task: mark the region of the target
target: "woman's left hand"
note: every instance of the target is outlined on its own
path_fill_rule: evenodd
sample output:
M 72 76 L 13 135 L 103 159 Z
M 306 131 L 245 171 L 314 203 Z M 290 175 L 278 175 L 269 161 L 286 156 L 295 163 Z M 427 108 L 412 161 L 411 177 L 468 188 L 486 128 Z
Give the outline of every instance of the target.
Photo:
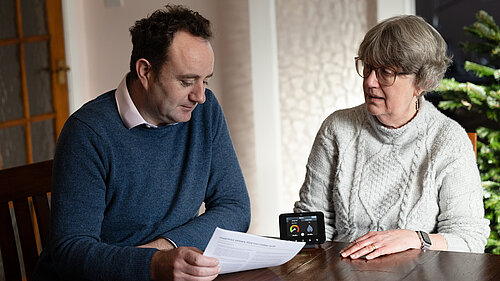
M 371 231 L 353 241 L 344 249 L 340 252 L 343 258 L 348 257 L 352 259 L 356 259 L 364 256 L 368 260 L 384 255 L 400 252 L 410 249 L 416 249 L 420 248 L 421 243 L 417 233 L 415 231 L 404 229 L 394 229 L 396 230 L 378 231 Z

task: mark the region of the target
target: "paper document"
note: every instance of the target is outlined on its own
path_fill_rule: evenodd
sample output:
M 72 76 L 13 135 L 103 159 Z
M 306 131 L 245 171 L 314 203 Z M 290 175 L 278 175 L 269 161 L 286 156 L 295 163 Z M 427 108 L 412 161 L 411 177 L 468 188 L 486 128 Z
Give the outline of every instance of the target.
M 221 267 L 221 274 L 261 268 L 281 265 L 287 262 L 295 256 L 304 246 L 306 242 L 295 242 L 269 238 L 238 232 L 226 230 L 220 228 L 216 228 L 205 250 L 204 255 L 217 258 Z

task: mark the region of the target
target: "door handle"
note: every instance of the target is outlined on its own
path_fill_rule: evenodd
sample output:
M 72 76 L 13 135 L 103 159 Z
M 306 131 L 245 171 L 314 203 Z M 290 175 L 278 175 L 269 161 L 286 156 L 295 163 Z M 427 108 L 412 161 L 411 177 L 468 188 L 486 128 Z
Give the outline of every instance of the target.
M 57 79 L 59 84 L 62 85 L 66 84 L 66 72 L 70 70 L 70 69 L 66 64 L 64 59 L 60 59 L 56 61 L 57 68 L 56 69 Z

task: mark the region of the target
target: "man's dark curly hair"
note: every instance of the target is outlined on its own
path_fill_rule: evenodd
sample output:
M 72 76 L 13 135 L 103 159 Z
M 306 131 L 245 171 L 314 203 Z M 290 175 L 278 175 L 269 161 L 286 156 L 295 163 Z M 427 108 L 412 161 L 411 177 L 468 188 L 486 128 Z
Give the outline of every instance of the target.
M 159 9 L 152 13 L 149 17 L 136 21 L 134 25 L 129 29 L 132 39 L 133 48 L 130 63 L 130 76 L 134 79 L 138 78 L 135 66 L 137 60 L 143 58 L 149 61 L 152 67 L 153 73 L 158 74 L 162 66 L 167 60 L 167 51 L 172 43 L 175 33 L 179 31 L 185 31 L 195 36 L 209 40 L 212 35 L 210 26 L 210 22 L 198 13 L 179 5 L 168 5 L 163 9 Z

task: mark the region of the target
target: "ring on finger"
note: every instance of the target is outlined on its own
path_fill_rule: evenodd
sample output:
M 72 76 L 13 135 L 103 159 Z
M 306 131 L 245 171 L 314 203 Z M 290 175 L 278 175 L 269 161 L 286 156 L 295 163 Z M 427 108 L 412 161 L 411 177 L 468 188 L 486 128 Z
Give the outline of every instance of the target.
M 372 251 L 373 251 L 377 250 L 377 246 L 376 245 L 372 243 L 371 245 L 370 243 L 370 245 L 372 249 Z

